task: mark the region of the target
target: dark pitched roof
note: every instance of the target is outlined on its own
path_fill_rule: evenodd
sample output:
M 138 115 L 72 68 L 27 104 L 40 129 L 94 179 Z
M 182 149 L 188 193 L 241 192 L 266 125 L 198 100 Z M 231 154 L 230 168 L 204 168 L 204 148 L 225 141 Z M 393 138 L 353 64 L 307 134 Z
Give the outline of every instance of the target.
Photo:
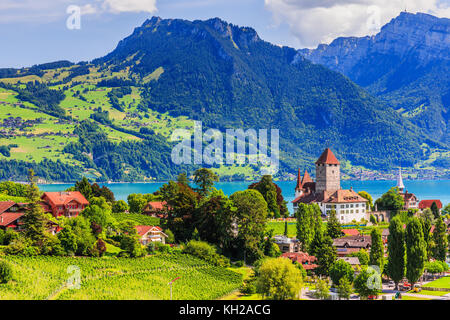
M 335 156 L 329 148 L 328 148 L 324 150 L 324 151 L 317 161 L 316 160 L 316 164 L 334 164 L 338 165 L 340 164 L 336 157 Z

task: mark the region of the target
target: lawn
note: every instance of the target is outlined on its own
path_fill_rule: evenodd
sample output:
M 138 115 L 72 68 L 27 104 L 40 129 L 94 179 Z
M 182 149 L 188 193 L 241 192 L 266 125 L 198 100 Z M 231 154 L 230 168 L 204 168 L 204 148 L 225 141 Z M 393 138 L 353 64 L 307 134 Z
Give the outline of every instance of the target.
M 283 221 L 271 221 L 267 223 L 266 228 L 268 230 L 274 230 L 274 235 L 284 235 L 285 227 L 285 222 Z M 288 237 L 295 237 L 297 233 L 296 226 L 296 222 L 288 222 Z
M 160 224 L 160 219 L 156 217 L 153 217 L 142 214 L 138 214 L 128 213 L 130 214 L 124 213 L 113 213 L 113 216 L 118 222 L 126 220 L 131 220 L 136 222 L 137 224 L 142 225 L 152 225 L 159 226 Z
M 409 293 L 422 295 L 437 296 L 445 296 L 443 295 L 449 294 L 449 292 L 443 291 L 435 291 L 427 290 L 423 290 L 417 293 L 412 291 L 407 292 Z
M 402 300 L 432 300 L 430 299 L 424 298 L 411 296 L 407 296 L 403 295 L 401 299 Z
M 450 276 L 446 276 L 439 279 L 433 281 L 423 286 L 427 287 L 438 288 L 443 288 L 448 289 L 449 293 L 450 291 Z

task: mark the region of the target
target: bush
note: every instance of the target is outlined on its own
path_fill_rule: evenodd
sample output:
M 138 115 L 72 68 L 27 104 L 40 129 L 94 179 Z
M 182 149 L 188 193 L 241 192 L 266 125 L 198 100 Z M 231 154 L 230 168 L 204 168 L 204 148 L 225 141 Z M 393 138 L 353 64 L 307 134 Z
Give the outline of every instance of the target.
M 240 260 L 238 262 L 237 260 L 234 264 L 235 267 L 243 267 L 244 265 L 244 261 Z
M 8 263 L 4 261 L 0 261 L 0 283 L 7 283 L 12 280 L 13 272 L 11 267 Z
M 226 257 L 223 256 L 216 253 L 216 248 L 206 242 L 194 240 L 191 240 L 186 246 L 183 250 L 183 252 L 196 256 L 212 264 L 217 266 L 228 267 L 230 266 L 230 260 Z

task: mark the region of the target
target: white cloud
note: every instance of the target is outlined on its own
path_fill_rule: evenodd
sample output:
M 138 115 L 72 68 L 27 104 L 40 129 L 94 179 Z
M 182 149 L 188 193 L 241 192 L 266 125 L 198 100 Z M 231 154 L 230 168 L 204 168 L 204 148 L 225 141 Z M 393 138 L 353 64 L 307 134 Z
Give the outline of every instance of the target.
M 104 8 L 108 8 L 111 12 L 115 13 L 128 12 L 147 12 L 152 13 L 157 11 L 156 0 L 104 0 L 102 6 Z
M 67 16 L 66 9 L 70 6 L 79 6 L 82 15 L 104 14 L 111 13 L 116 14 L 124 12 L 145 12 L 152 13 L 157 11 L 157 0 L 38 0 L 0 0 L 0 24 L 6 23 L 25 22 L 41 23 L 54 21 L 63 18 Z
M 272 12 L 276 24 L 287 23 L 302 47 L 314 47 L 321 43 L 327 43 L 340 36 L 360 36 L 376 34 L 382 26 L 398 15 L 401 11 L 429 13 L 441 17 L 450 17 L 450 6 L 448 1 L 436 0 L 265 0 L 265 7 Z

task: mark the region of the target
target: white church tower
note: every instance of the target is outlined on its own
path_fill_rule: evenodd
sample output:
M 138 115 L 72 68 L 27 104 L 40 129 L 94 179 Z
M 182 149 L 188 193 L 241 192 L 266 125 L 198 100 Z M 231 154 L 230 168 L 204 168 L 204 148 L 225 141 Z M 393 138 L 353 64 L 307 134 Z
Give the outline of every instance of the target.
M 397 180 L 397 186 L 399 190 L 400 193 L 404 193 L 403 192 L 405 188 L 402 177 L 401 167 L 400 166 L 398 175 Z

